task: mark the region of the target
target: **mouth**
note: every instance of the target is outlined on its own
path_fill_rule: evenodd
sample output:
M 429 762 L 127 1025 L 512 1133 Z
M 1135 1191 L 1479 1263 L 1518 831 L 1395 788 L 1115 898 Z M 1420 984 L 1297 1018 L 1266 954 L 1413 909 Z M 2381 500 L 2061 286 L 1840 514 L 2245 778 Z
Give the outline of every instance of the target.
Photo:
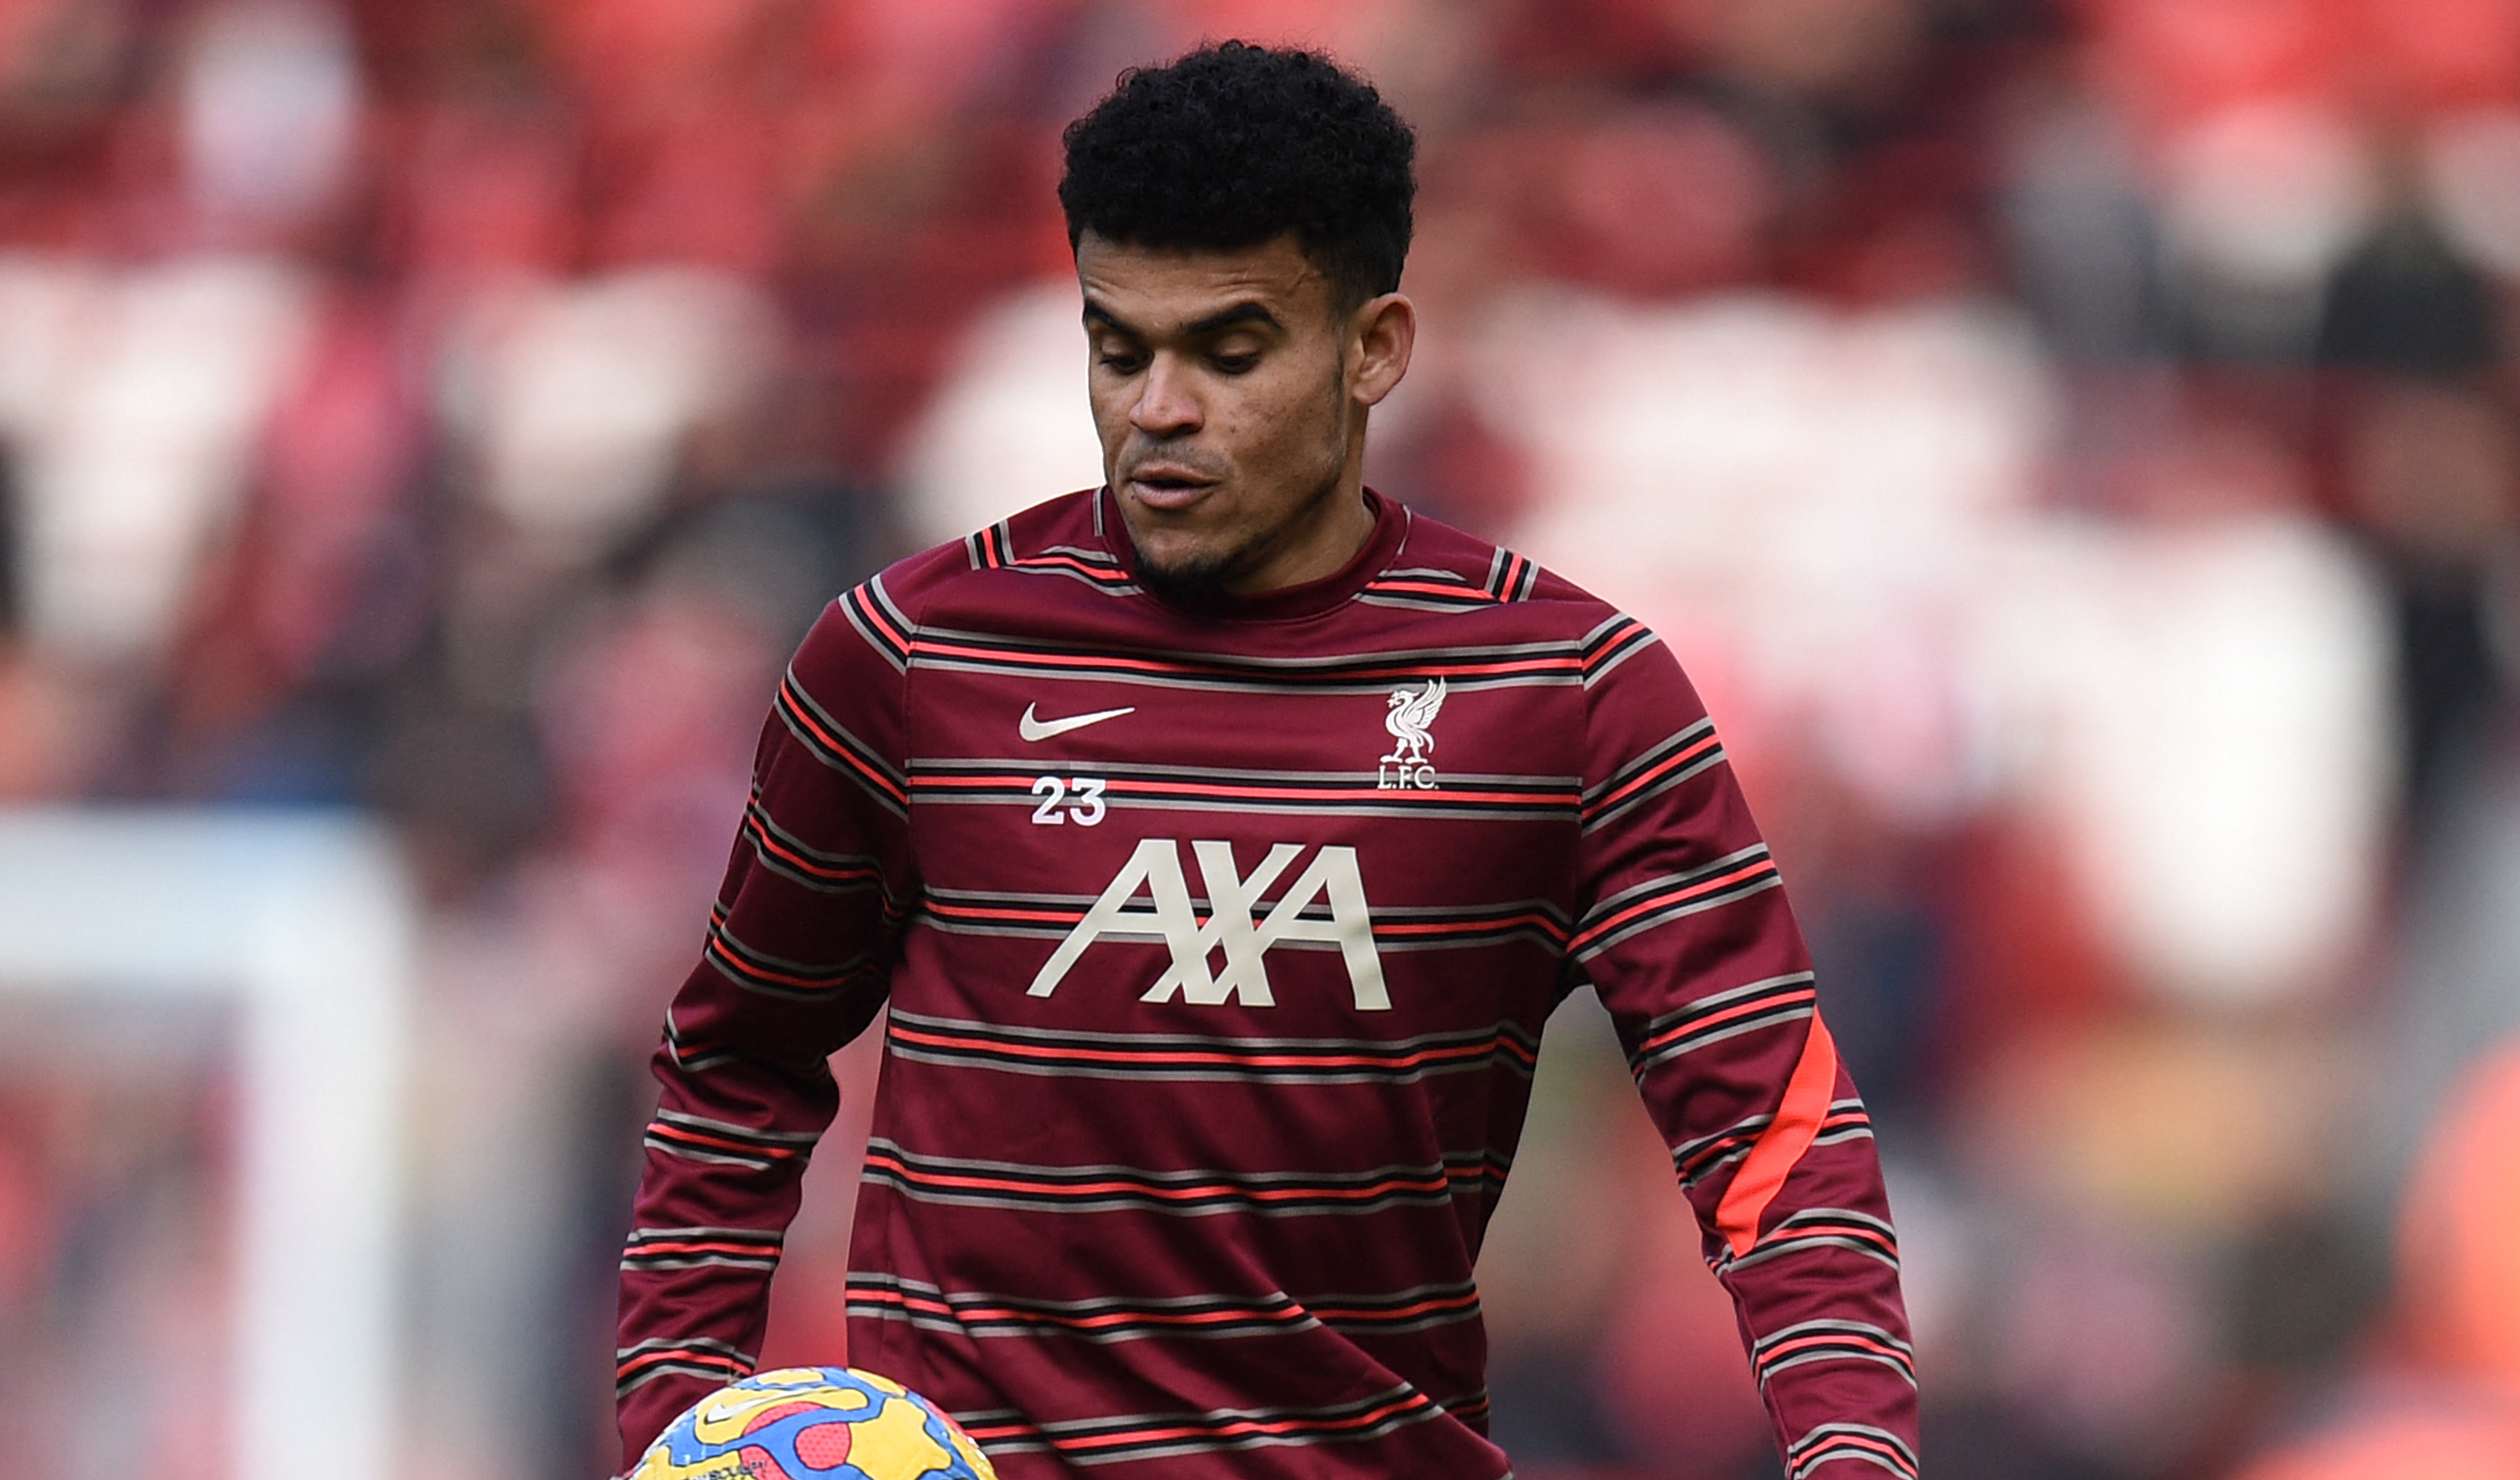
M 1214 486 L 1214 481 L 1174 466 L 1151 464 L 1135 468 L 1128 481 L 1128 486 L 1140 503 L 1153 508 L 1170 511 L 1184 509 L 1199 501 Z

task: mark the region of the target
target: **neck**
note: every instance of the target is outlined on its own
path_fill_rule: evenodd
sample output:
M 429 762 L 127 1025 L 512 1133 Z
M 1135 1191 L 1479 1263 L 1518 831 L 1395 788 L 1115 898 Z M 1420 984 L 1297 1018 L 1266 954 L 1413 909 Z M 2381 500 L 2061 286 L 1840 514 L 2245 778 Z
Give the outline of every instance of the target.
M 1376 521 L 1363 496 L 1361 466 L 1352 458 L 1328 489 L 1307 502 L 1290 520 L 1290 525 L 1258 564 L 1224 583 L 1226 592 L 1237 597 L 1256 596 L 1329 577 L 1347 564 L 1372 536 Z

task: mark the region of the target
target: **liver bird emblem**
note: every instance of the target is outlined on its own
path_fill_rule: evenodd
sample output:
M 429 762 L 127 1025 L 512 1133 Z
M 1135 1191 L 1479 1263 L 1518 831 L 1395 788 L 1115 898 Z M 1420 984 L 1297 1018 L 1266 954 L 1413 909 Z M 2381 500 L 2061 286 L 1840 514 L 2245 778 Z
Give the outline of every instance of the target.
M 1389 697 L 1386 727 L 1396 741 L 1393 753 L 1381 758 L 1382 763 L 1396 765 L 1425 765 L 1435 744 L 1430 728 L 1442 706 L 1446 693 L 1445 680 L 1439 675 L 1421 687 L 1396 689 Z

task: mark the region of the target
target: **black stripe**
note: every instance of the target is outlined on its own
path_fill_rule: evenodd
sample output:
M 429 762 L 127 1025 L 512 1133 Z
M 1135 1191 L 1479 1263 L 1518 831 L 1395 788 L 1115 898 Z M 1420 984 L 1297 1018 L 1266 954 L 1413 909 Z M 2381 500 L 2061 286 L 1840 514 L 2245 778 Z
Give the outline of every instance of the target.
M 912 629 L 891 614 L 880 611 L 867 585 L 863 583 L 844 592 L 840 599 L 845 614 L 863 637 L 891 659 L 896 667 L 906 663 L 910 656 L 908 646 L 888 635 L 888 629 L 906 634 Z

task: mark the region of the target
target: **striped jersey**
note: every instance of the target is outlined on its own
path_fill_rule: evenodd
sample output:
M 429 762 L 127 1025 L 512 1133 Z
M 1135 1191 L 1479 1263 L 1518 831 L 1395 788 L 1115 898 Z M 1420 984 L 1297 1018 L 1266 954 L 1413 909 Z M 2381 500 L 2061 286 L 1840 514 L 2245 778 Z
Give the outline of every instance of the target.
M 839 1102 L 827 1057 L 882 1016 L 885 1057 L 850 1248 L 848 1355 L 953 1411 L 1006 1476 L 1502 1477 L 1510 1462 L 1487 1437 L 1486 1346 L 1473 1267 L 1514 1159 L 1545 1019 L 1573 989 L 1598 992 L 1738 1314 L 1751 1368 L 1794 1480 L 1917 1474 L 1915 1384 L 1892 1227 L 1866 1112 L 1821 1020 L 1812 965 L 1717 734 L 1675 660 L 1649 630 L 1533 562 L 1376 497 L 1374 534 L 1347 568 L 1325 580 L 1192 614 L 1143 591 L 1109 493 L 1070 494 L 890 568 L 833 601 L 799 647 L 763 727 L 754 782 L 698 963 L 671 1001 L 653 1069 L 662 1087 L 621 1270 L 617 1401 L 631 1455 L 705 1391 L 752 1370 L 802 1168 Z

